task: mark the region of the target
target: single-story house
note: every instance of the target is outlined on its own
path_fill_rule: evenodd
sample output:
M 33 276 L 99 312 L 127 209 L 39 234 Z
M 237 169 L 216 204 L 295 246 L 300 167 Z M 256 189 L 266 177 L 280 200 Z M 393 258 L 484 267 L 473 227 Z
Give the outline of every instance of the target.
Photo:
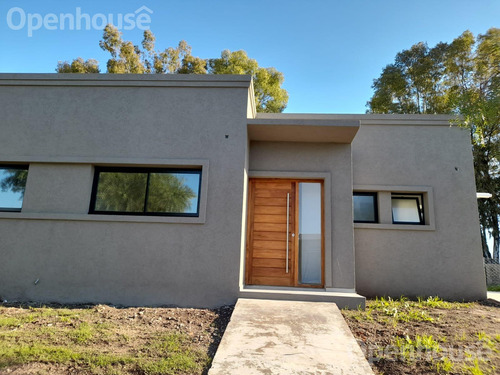
M 274 298 L 336 301 L 341 307 L 363 305 L 365 296 L 436 296 L 456 300 L 485 299 L 485 280 L 482 258 L 472 154 L 468 131 L 450 124 L 450 117 L 439 115 L 392 115 L 272 114 L 256 113 L 251 77 L 242 75 L 120 75 L 0 74 L 0 297 L 7 300 L 72 303 L 89 302 L 128 305 L 167 305 L 210 307 L 234 303 L 238 297 Z

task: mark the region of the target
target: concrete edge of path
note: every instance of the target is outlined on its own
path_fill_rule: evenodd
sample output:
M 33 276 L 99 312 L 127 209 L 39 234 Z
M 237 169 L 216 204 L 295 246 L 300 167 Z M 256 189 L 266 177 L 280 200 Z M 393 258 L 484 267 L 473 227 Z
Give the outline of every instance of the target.
M 488 291 L 487 294 L 487 298 L 495 301 L 500 303 L 500 292 Z
M 303 375 L 311 374 L 374 375 L 360 348 L 338 308 L 334 303 L 277 300 L 245 299 L 240 298 L 237 302 L 231 318 L 212 363 L 209 375 L 237 374 L 242 375 L 264 374 Z

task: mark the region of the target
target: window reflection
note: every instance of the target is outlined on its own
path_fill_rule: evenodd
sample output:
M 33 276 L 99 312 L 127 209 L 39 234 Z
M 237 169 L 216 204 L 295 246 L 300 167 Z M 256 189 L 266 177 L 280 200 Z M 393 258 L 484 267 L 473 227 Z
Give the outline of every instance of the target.
M 93 196 L 93 206 L 91 203 L 91 213 L 111 213 L 151 215 L 155 214 L 162 215 L 197 216 L 199 207 L 199 193 L 201 178 L 201 170 L 189 170 L 185 171 L 138 168 L 96 168 Z
M 28 171 L 28 166 L 0 166 L 0 211 L 21 211 L 24 195 Z

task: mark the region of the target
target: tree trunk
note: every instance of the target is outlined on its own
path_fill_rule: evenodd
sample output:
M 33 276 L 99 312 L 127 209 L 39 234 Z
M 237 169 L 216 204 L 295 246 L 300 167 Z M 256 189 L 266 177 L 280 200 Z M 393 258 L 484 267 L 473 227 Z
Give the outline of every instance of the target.
M 493 247 L 492 251 L 493 255 L 493 259 L 494 259 L 496 263 L 499 263 L 500 257 L 500 238 L 499 225 L 498 216 L 495 215 L 492 220 L 492 225 Z
M 482 247 L 483 257 L 487 259 L 491 259 L 491 253 L 490 253 L 488 244 L 487 239 L 487 231 L 485 227 L 481 225 L 480 227 L 481 239 Z

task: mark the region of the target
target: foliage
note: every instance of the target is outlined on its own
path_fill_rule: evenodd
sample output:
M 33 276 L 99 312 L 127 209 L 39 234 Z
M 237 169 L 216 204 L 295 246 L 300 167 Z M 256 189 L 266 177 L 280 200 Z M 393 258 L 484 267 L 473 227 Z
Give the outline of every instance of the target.
M 70 63 L 65 61 L 65 62 L 59 61 L 56 70 L 59 73 L 99 73 L 100 71 L 97 60 L 92 59 L 86 60 L 86 61 L 79 57 Z
M 280 87 L 284 81 L 284 76 L 274 68 L 265 68 L 259 67 L 257 61 L 248 57 L 245 51 L 242 50 L 233 52 L 226 50 L 221 53 L 221 57 L 216 59 L 211 59 L 208 61 L 209 71 L 214 74 L 247 74 L 252 76 L 254 80 L 254 85 L 256 104 L 258 112 L 282 112 L 285 108 L 288 101 L 288 93 Z
M 29 322 L 33 320 L 33 316 L 23 317 L 23 319 L 15 317 L 1 317 L 0 315 L 0 328 L 7 327 L 9 328 L 18 327 L 22 326 L 24 323 Z
M 431 48 L 424 43 L 418 43 L 396 55 L 394 63 L 387 65 L 373 84 L 374 94 L 367 104 L 371 113 L 444 114 L 452 114 L 461 115 L 456 122 L 470 130 L 473 152 L 477 190 L 491 193 L 493 198 L 478 200 L 479 207 L 483 253 L 485 257 L 500 258 L 500 171 L 499 167 L 500 145 L 500 28 L 491 28 L 486 33 L 475 38 L 471 32 L 466 31 L 450 43 L 439 43 Z M 491 255 L 486 241 L 489 233 L 493 238 L 494 242 Z
M 72 338 L 75 342 L 80 344 L 84 344 L 90 341 L 94 335 L 94 330 L 92 326 L 90 326 L 87 322 L 83 322 L 79 324 L 79 325 L 71 334 Z
M 426 298 L 420 297 L 417 298 L 417 299 L 419 306 L 423 308 L 426 307 L 434 308 L 449 309 L 454 308 L 454 304 L 450 302 L 444 301 L 440 298 L 437 296 L 430 296 Z M 467 305 L 465 304 L 460 304 L 463 305 Z
M 366 321 L 373 321 L 391 325 L 395 327 L 400 323 L 419 322 L 432 322 L 436 319 L 429 315 L 429 310 L 434 309 L 441 309 L 446 310 L 468 308 L 473 305 L 469 303 L 461 303 L 444 301 L 438 297 L 431 296 L 426 298 L 418 297 L 417 300 L 411 300 L 403 296 L 397 299 L 389 297 L 378 297 L 374 300 L 368 301 L 365 310 L 353 311 L 345 312 L 348 316 L 359 322 Z
M 454 367 L 453 364 L 449 358 L 445 357 L 444 357 L 439 360 L 435 362 L 434 363 L 434 367 L 436 370 L 438 374 L 444 373 L 448 373 L 452 372 Z
M 477 333 L 477 338 L 482 342 L 484 347 L 498 353 L 499 351 L 497 348 L 498 344 L 498 340 L 495 338 L 493 338 L 482 331 L 478 332 Z
M 421 355 L 422 353 L 426 353 L 429 359 L 433 359 L 441 350 L 439 343 L 431 336 L 425 335 L 422 336 L 416 335 L 415 339 L 412 339 L 408 336 L 403 337 L 405 338 L 398 337 L 394 340 L 393 344 L 399 349 L 399 353 L 401 357 L 410 362 L 415 360 L 417 356 Z
M 58 346 L 46 345 L 35 343 L 30 344 L 25 344 L 17 345 L 10 347 L 5 345 L 0 351 L 1 357 L 0 364 L 0 368 L 35 361 L 58 363 L 64 363 L 79 359 L 80 355 L 77 354 L 70 349 Z
M 466 365 L 462 368 L 465 370 L 467 374 L 474 375 L 485 375 L 485 374 L 481 369 L 479 365 L 479 361 L 478 359 L 474 359 L 472 365 Z
M 500 335 L 495 332 L 495 323 L 498 314 L 494 306 L 486 306 L 479 303 L 469 303 L 447 302 L 436 297 L 420 298 L 416 301 L 403 297 L 398 299 L 386 298 L 379 298 L 375 300 L 367 300 L 366 311 L 341 310 L 354 335 L 362 347 L 366 357 L 370 362 L 376 373 L 387 374 L 464 374 L 497 374 L 500 357 Z M 434 320 L 430 321 L 412 321 L 392 324 L 394 317 L 387 318 L 387 312 L 395 309 L 402 313 L 413 309 L 423 311 Z
M 370 301 L 369 307 L 379 311 L 387 309 L 394 309 L 405 310 L 413 308 L 424 309 L 431 308 L 450 309 L 454 309 L 465 307 L 469 307 L 469 304 L 444 301 L 440 298 L 436 296 L 422 297 L 417 297 L 416 300 L 412 300 L 402 295 L 400 298 L 396 299 L 389 297 L 378 297 L 374 300 Z
M 373 87 L 375 92 L 369 104 L 371 111 L 377 113 L 437 113 L 448 112 L 440 88 L 440 78 L 443 68 L 440 54 L 441 44 L 431 51 L 425 43 L 419 43 L 397 54 L 394 63 L 385 67 L 380 77 L 374 81 Z
M 176 47 L 169 47 L 161 51 L 155 49 L 156 38 L 150 30 L 144 31 L 141 46 L 135 45 L 130 41 L 123 41 L 121 32 L 110 23 L 104 28 L 102 40 L 98 43 L 101 49 L 110 53 L 111 57 L 107 62 L 107 73 L 124 74 L 122 73 L 143 74 L 246 74 L 253 76 L 256 107 L 258 112 L 282 112 L 286 107 L 288 100 L 288 92 L 281 87 L 284 81 L 284 75 L 274 68 L 267 68 L 259 67 L 257 61 L 248 57 L 245 51 L 241 50 L 232 52 L 228 50 L 222 52 L 220 58 L 204 59 L 191 55 L 192 48 L 182 39 Z M 59 62 L 55 71 L 61 73 L 99 73 L 98 62 L 92 59 L 85 61 L 80 57 L 70 62 Z
M 375 310 L 393 319 L 393 324 L 397 324 L 397 322 L 424 321 L 431 321 L 434 319 L 429 316 L 426 313 L 423 309 L 416 308 L 413 303 L 403 296 L 399 300 L 395 300 L 389 297 L 386 300 L 383 296 L 381 299 L 377 298 L 374 303 L 369 306 L 370 311 Z
M 159 74 L 168 73 L 175 73 L 182 67 L 182 63 L 185 57 L 191 55 L 191 48 L 185 41 L 181 41 L 176 48 L 170 47 L 161 52 L 155 50 L 155 36 L 149 29 L 144 32 L 142 44 L 142 51 L 139 46 L 135 46 L 131 41 L 124 41 L 122 38 L 122 33 L 112 25 L 107 25 L 104 30 L 103 35 L 103 39 L 99 42 L 99 46 L 105 51 L 109 52 L 111 56 L 107 63 L 107 72 L 118 74 L 129 73 L 134 74 L 155 73 Z
M 163 357 L 159 361 L 143 363 L 139 366 L 146 374 L 174 374 L 181 370 L 185 370 L 193 371 L 199 368 L 199 362 L 209 365 L 209 359 L 205 354 L 195 350 L 189 350 L 188 345 L 189 339 L 185 336 L 180 334 L 173 333 L 165 335 L 162 335 L 152 342 L 151 348 Z

